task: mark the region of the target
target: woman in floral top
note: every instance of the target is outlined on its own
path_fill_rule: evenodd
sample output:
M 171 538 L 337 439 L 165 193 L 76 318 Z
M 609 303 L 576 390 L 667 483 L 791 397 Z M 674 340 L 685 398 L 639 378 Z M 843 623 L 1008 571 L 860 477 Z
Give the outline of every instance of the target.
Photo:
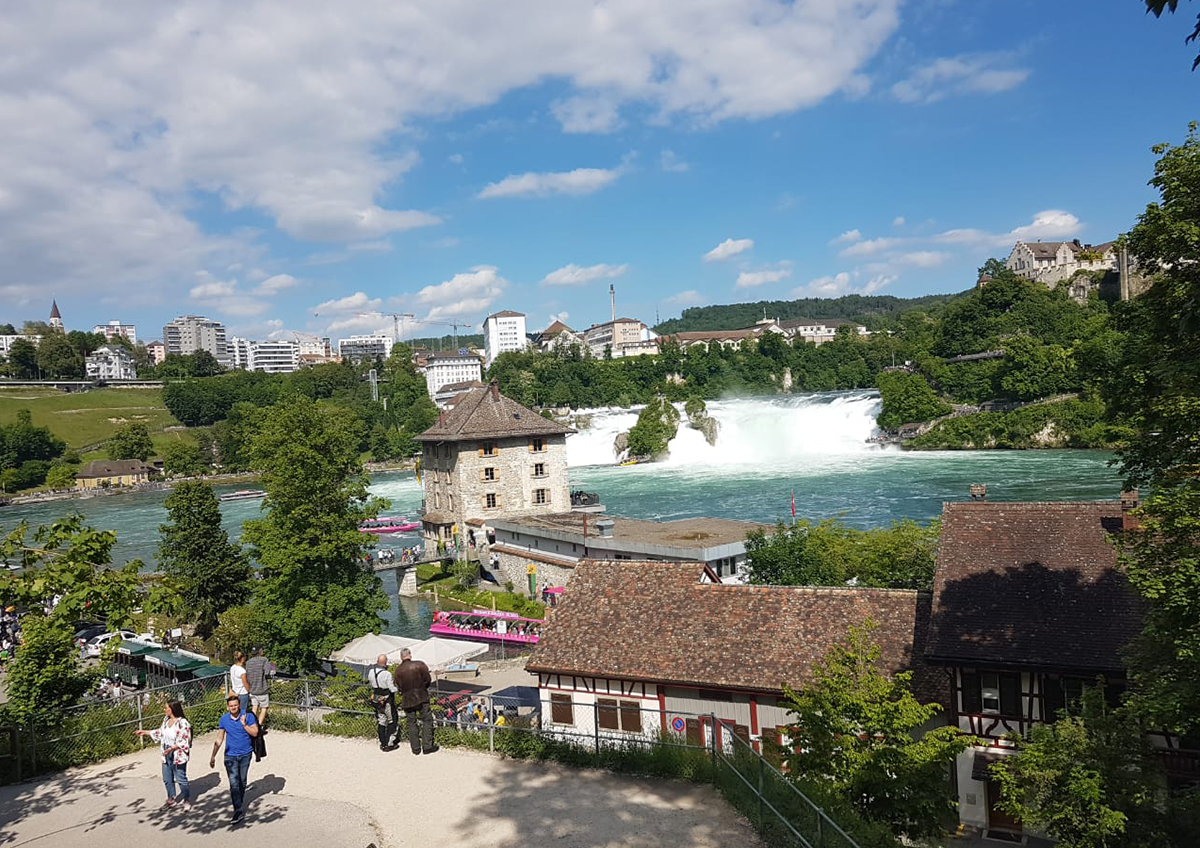
M 162 807 L 169 808 L 176 805 L 175 783 L 179 785 L 179 802 L 182 809 L 191 810 L 190 788 L 187 776 L 187 766 L 192 738 L 192 729 L 185 717 L 181 702 L 174 700 L 164 705 L 164 719 L 159 729 L 151 731 L 137 730 L 136 735 L 148 736 L 160 744 L 162 756 L 162 774 L 168 798 Z

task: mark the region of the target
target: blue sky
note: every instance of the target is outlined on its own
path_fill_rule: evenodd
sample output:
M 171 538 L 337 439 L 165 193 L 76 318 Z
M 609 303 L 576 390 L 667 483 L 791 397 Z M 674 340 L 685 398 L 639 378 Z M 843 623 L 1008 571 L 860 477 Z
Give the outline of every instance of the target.
M 0 36 L 0 162 L 0 321 L 44 317 L 54 296 L 71 328 L 119 319 L 136 323 L 147 341 L 178 313 L 207 314 L 249 338 L 290 337 L 293 330 L 338 336 L 392 327 L 388 312 L 473 324 L 499 308 L 527 312 L 531 331 L 560 316 L 577 329 L 608 318 L 608 284 L 616 285 L 618 312 L 653 323 L 690 305 L 866 292 L 912 295 L 962 290 L 988 256 L 1005 256 L 1016 237 L 1105 241 L 1128 228 L 1149 199 L 1154 142 L 1181 140 L 1195 114 L 1190 12 L 1156 21 L 1137 0 L 793 0 L 752 0 L 464 3 L 185 0 L 172 4 L 140 0 L 119 4 L 30 0 L 8 4 Z M 409 322 L 407 335 L 441 334 L 443 324 Z

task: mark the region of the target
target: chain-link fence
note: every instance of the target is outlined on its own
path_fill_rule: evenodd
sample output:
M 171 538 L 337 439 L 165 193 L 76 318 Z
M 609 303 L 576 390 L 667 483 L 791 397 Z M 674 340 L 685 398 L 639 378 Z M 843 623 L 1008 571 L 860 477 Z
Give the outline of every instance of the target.
M 804 848 L 896 848 L 896 840 L 863 822 L 848 806 L 831 797 L 818 804 L 755 749 L 772 743 L 747 741 L 737 728 L 714 716 L 661 710 L 656 702 L 545 693 L 534 687 L 513 687 L 501 693 L 478 694 L 466 685 L 457 691 L 437 690 L 430 701 L 437 745 L 499 752 L 510 757 L 545 760 L 657 777 L 712 782 L 760 831 L 768 844 Z M 146 744 L 132 731 L 159 727 L 164 703 L 179 698 L 197 735 L 214 729 L 225 706 L 225 679 L 215 678 L 140 692 L 118 700 L 80 705 L 53 726 L 0 730 L 0 783 L 130 752 Z M 379 713 L 366 682 L 350 674 L 322 679 L 275 679 L 271 688 L 267 726 L 270 730 L 377 739 L 381 723 L 388 729 L 388 743 L 406 744 L 409 718 L 403 710 Z M 837 806 L 838 823 L 825 811 L 830 802 Z
M 179 699 L 196 735 L 214 729 L 224 708 L 225 678 L 215 677 L 126 693 L 118 697 L 86 701 L 49 719 L 38 720 L 22 726 L 0 728 L 0 784 L 10 783 L 40 774 L 102 760 L 139 749 L 149 743 L 133 731 L 157 729 L 161 724 L 164 704 Z

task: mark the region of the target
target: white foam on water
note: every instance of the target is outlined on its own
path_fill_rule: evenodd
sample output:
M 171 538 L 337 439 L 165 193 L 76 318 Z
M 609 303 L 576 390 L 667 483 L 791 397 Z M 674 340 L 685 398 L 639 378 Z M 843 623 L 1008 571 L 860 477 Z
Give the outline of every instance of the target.
M 687 426 L 685 418 L 669 447 L 670 456 L 665 465 L 695 468 L 736 465 L 772 465 L 822 457 L 862 454 L 880 449 L 866 440 L 877 431 L 875 420 L 881 406 L 877 393 L 861 391 L 715 401 L 707 403 L 708 413 L 721 424 L 716 446 L 709 445 L 701 433 Z M 591 426 L 567 438 L 568 464 L 573 467 L 617 464 L 619 460 L 612 449 L 615 436 L 636 424 L 638 410 L 601 409 L 582 411 L 591 416 Z

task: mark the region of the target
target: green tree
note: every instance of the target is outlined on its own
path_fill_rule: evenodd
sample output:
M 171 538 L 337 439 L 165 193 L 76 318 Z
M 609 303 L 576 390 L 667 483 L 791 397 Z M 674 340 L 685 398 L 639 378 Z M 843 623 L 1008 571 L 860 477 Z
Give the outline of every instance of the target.
M 357 529 L 363 520 L 377 515 L 385 502 L 369 496 L 359 457 L 360 422 L 343 410 L 327 408 L 307 398 L 293 396 L 260 413 L 247 450 L 252 467 L 262 472 L 261 483 L 266 491 L 266 517 L 246 522 L 243 537 L 264 574 L 254 593 L 255 616 L 272 656 L 290 669 L 305 670 L 316 667 L 318 661 L 353 638 L 379 629 L 383 622 L 376 613 L 388 607 L 388 600 L 365 559 L 372 541 Z
M 842 585 L 848 577 L 846 565 L 853 547 L 855 531 L 831 519 L 816 523 L 802 521 L 790 526 L 778 523 L 772 536 L 767 536 L 764 530 L 754 530 L 749 533 L 746 541 L 747 563 L 751 582 L 772 585 Z
M 94 677 L 77 665 L 71 623 L 84 617 L 105 621 L 113 628 L 126 625 L 140 597 L 140 561 L 134 560 L 117 569 L 109 566 L 116 533 L 88 528 L 77 515 L 32 530 L 23 522 L 0 541 L 0 561 L 21 567 L 18 572 L 0 571 L 0 605 L 15 605 L 27 611 L 23 621 L 24 643 L 7 671 L 8 711 L 16 720 L 55 720 L 88 689 Z M 45 604 L 57 595 L 60 602 L 47 614 Z
M 203 474 L 208 470 L 208 466 L 201 452 L 200 446 L 193 442 L 181 440 L 169 443 L 163 450 L 163 462 L 164 472 L 171 475 L 190 476 L 198 476 Z
M 886 429 L 895 429 L 906 423 L 912 422 L 927 421 L 951 411 L 951 407 L 939 398 L 922 375 L 903 371 L 881 372 L 875 380 L 881 394 L 881 411 L 877 419 L 879 426 Z
M 864 817 L 887 824 L 895 833 L 913 837 L 936 835 L 956 809 L 957 800 L 947 775 L 957 756 L 975 741 L 948 725 L 919 733 L 920 729 L 941 710 L 937 705 L 919 703 L 910 690 L 911 671 L 889 677 L 881 668 L 879 646 L 870 639 L 875 624 L 869 621 L 851 628 L 847 644 L 835 646 L 812 667 L 812 682 L 796 691 L 786 687 L 782 703 L 795 720 L 786 727 L 788 742 L 784 761 L 790 776 L 824 783 L 851 801 Z
M 226 610 L 245 603 L 249 599 L 252 570 L 245 554 L 239 546 L 231 542 L 222 526 L 218 499 L 209 484 L 198 481 L 186 481 L 176 485 L 165 501 L 170 523 L 160 526 L 159 560 L 162 571 L 174 579 L 186 614 L 195 622 L 198 634 L 203 638 L 210 636 L 218 624 L 218 616 Z
M 225 370 L 213 354 L 207 350 L 201 349 L 190 355 L 189 374 L 194 377 L 208 377 L 220 374 Z
M 1143 635 L 1133 654 L 1131 671 L 1139 710 L 1153 723 L 1186 734 L 1200 730 L 1200 595 L 1200 138 L 1193 122 L 1183 145 L 1161 144 L 1153 149 L 1159 157 L 1151 183 L 1160 193 L 1160 202 L 1149 203 L 1128 237 L 1128 249 L 1142 271 L 1153 276 L 1152 286 L 1123 309 L 1120 320 L 1127 333 L 1119 375 L 1109 388 L 1109 402 L 1128 415 L 1136 431 L 1120 455 L 1122 471 L 1129 486 L 1148 486 L 1154 491 L 1141 508 L 1142 531 L 1120 534 L 1119 546 L 1131 582 L 1147 602 Z
M 75 478 L 75 470 L 67 465 L 57 465 L 51 467 L 46 476 L 46 483 L 49 488 L 55 490 L 62 490 L 74 488 Z
M 45 378 L 78 379 L 84 377 L 84 366 L 83 359 L 64 334 L 52 332 L 43 336 L 38 346 L 37 355 L 37 364 Z
M 154 448 L 148 429 L 144 423 L 138 422 L 129 422 L 116 430 L 109 439 L 107 445 L 107 452 L 110 459 L 117 460 L 127 460 L 134 459 L 145 461 L 153 454 Z
M 38 376 L 38 350 L 36 345 L 28 339 L 21 338 L 13 341 L 9 351 L 9 363 L 13 372 L 13 376 L 22 379 L 30 379 Z
M 657 457 L 666 453 L 670 442 L 676 435 L 680 416 L 678 410 L 661 396 L 653 399 L 639 415 L 638 419 L 628 436 L 628 448 L 631 456 L 642 456 Z
M 1088 686 L 1075 715 L 1067 715 L 1052 723 L 1033 725 L 1027 737 L 1014 737 L 1017 755 L 992 764 L 992 773 L 1001 790 L 1001 806 L 1027 824 L 1055 839 L 1061 848 L 1135 848 L 1148 845 L 1167 847 L 1173 844 L 1159 810 L 1169 803 L 1163 773 L 1156 756 L 1146 743 L 1140 724 L 1129 715 L 1112 710 L 1106 703 L 1102 689 Z

